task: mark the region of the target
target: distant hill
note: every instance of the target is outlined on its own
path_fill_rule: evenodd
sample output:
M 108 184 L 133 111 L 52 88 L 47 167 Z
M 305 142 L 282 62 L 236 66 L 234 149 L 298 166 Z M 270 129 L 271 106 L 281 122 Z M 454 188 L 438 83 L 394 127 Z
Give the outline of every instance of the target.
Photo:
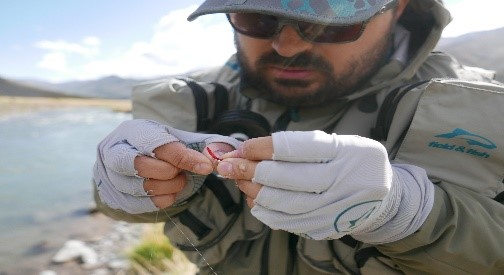
M 0 96 L 9 96 L 32 97 L 76 97 L 66 93 L 61 92 L 34 86 L 28 84 L 20 83 L 2 78 L 0 78 Z
M 55 84 L 46 82 L 31 80 L 9 80 L 0 78 L 0 95 L 35 96 L 46 96 L 50 97 L 61 96 L 90 97 L 95 98 L 128 99 L 131 97 L 132 86 L 150 79 L 135 79 L 123 78 L 116 76 L 110 76 L 94 80 L 86 81 L 75 81 Z M 454 56 L 465 65 L 481 67 L 487 69 L 495 70 L 497 73 L 497 79 L 504 82 L 504 28 L 500 28 L 495 30 L 471 33 L 453 38 L 443 38 L 435 49 L 446 52 Z
M 75 81 L 60 83 L 53 83 L 31 80 L 26 80 L 22 82 L 36 86 L 59 91 L 64 91 L 78 96 L 98 98 L 129 99 L 131 96 L 132 87 L 137 84 L 146 80 L 132 79 L 126 79 L 115 76 L 107 76 L 109 77 L 100 78 L 95 80 L 83 81 Z
M 487 69 L 495 70 L 497 73 L 497 79 L 504 82 L 504 28 L 500 28 L 494 30 L 470 33 L 468 34 L 453 38 L 446 38 L 441 40 L 437 47 L 437 49 L 448 53 L 454 56 L 462 63 L 466 65 L 481 67 Z

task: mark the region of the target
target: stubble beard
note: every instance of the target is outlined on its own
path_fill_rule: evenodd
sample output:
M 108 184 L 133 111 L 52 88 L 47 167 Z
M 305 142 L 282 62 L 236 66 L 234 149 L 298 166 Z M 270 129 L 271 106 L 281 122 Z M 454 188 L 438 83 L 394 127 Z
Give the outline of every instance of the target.
M 332 65 L 321 57 L 309 52 L 303 52 L 295 56 L 288 58 L 281 56 L 274 50 L 263 55 L 259 59 L 255 61 L 254 66 L 250 66 L 245 54 L 235 34 L 235 40 L 238 61 L 241 67 L 241 79 L 243 87 L 251 87 L 258 91 L 260 97 L 272 102 L 283 105 L 296 107 L 311 106 L 318 106 L 344 99 L 344 97 L 358 90 L 367 84 L 373 76 L 388 60 L 389 52 L 392 42 L 392 34 L 388 31 L 388 35 L 384 36 L 372 49 L 364 53 L 358 58 L 351 60 L 345 65 L 347 69 L 340 73 L 335 74 Z M 287 68 L 291 67 L 302 68 L 307 68 L 318 71 L 322 74 L 324 81 L 316 90 L 309 90 L 310 82 L 305 80 L 275 79 L 273 84 L 267 80 L 264 68 L 272 65 L 281 66 Z M 299 92 L 294 93 L 283 93 L 279 90 L 275 88 L 275 85 L 287 89 L 294 89 Z

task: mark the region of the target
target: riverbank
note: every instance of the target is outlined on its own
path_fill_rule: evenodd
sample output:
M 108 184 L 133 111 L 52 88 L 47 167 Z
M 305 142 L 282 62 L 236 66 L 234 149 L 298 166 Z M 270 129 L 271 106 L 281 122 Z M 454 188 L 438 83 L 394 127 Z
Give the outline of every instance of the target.
M 87 275 L 91 274 L 102 275 L 129 274 L 161 274 L 157 272 L 150 272 L 144 268 L 130 261 L 128 256 L 134 247 L 140 244 L 147 234 L 152 238 L 153 231 L 161 228 L 162 224 L 133 224 L 112 220 L 99 213 L 94 213 L 72 222 L 70 226 L 61 229 L 60 238 L 47 240 L 38 244 L 34 244 L 32 248 L 24 257 L 5 269 L 0 270 L 0 275 L 25 275 L 29 274 L 50 275 Z M 194 275 L 197 271 L 196 267 L 190 263 L 180 251 L 175 251 L 171 260 L 165 263 L 171 270 L 162 274 L 182 275 Z
M 59 230 L 58 237 L 52 237 L 31 245 L 31 248 L 14 262 L 8 264 L 7 268 L 2 268 L 0 274 L 8 275 L 40 274 L 44 271 L 53 271 L 53 274 L 74 274 L 79 275 L 90 274 L 91 269 L 86 269 L 81 266 L 80 259 L 73 259 L 63 263 L 54 263 L 52 259 L 63 247 L 66 242 L 70 240 L 78 240 L 90 244 L 96 244 L 105 240 L 112 234 L 117 231 L 117 222 L 101 214 L 97 213 L 96 214 L 81 216 L 74 219 Z M 117 246 L 117 253 L 120 254 L 119 250 L 126 245 L 131 245 L 119 240 L 113 245 Z M 29 235 L 26 240 L 29 241 Z M 103 250 L 100 254 L 105 253 Z
M 0 97 L 0 145 L 4 158 L 0 162 L 0 182 L 2 186 L 0 203 L 2 211 L 0 233 L 0 275 L 42 274 L 46 275 L 63 274 L 104 274 L 135 274 L 128 271 L 131 267 L 127 259 L 129 250 L 143 240 L 144 230 L 152 224 L 131 224 L 115 221 L 100 213 L 96 213 L 89 204 L 92 200 L 90 176 L 91 168 L 94 162 L 96 145 L 103 136 L 124 119 L 128 119 L 130 115 L 119 112 L 130 112 L 132 104 L 127 100 L 119 100 Z
M 114 111 L 121 112 L 131 112 L 131 101 L 127 99 L 111 99 L 79 98 L 60 98 L 38 97 L 22 97 L 0 96 L 0 117 L 4 117 L 9 116 L 29 113 L 56 108 L 67 108 L 90 107 L 101 107 L 108 108 Z

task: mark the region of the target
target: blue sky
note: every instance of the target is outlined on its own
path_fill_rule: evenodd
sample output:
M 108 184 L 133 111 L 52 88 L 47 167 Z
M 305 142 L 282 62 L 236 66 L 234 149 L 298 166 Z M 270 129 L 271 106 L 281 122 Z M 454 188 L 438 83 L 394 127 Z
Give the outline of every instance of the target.
M 37 79 L 55 82 L 92 79 L 115 74 L 124 77 L 149 77 L 181 73 L 203 67 L 220 65 L 234 50 L 230 28 L 222 15 L 204 16 L 189 24 L 185 19 L 202 0 L 54 0 L 5 0 L 0 3 L 2 14 L 0 18 L 0 77 L 19 79 Z M 445 36 L 450 37 L 461 35 L 467 32 L 504 27 L 504 18 L 500 13 L 504 4 L 497 0 L 445 0 L 455 19 L 445 31 Z

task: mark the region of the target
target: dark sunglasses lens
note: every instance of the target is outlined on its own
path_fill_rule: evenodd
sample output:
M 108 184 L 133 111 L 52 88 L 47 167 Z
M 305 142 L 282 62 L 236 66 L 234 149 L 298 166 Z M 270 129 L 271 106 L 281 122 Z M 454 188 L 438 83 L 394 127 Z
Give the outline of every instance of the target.
M 229 14 L 228 17 L 231 24 L 235 30 L 243 34 L 254 37 L 261 38 L 267 38 L 272 37 L 275 33 L 276 29 L 278 25 L 278 20 L 273 16 L 257 14 L 258 13 L 236 13 L 234 14 Z
M 353 25 L 339 26 L 326 26 L 322 25 L 299 22 L 298 25 L 301 32 L 306 38 L 314 42 L 321 43 L 338 43 L 354 41 L 358 39 L 361 35 L 364 24 L 362 23 L 357 24 Z

